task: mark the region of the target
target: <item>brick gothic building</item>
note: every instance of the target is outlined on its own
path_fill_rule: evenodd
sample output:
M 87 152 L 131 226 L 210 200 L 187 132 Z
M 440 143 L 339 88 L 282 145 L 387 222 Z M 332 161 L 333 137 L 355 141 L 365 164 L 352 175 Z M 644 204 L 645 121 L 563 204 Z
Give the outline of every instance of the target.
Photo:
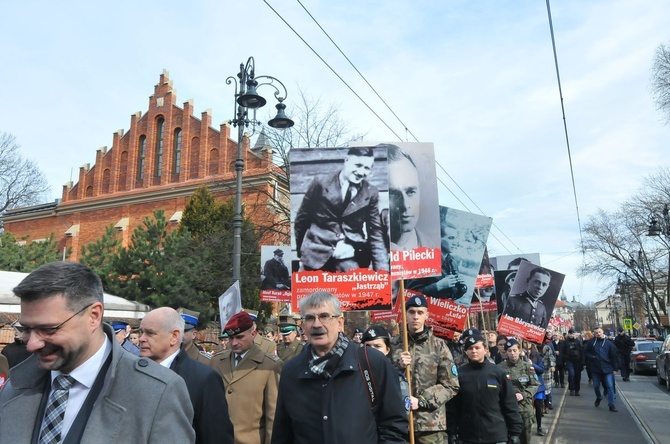
M 61 249 L 71 247 L 69 260 L 78 261 L 82 246 L 99 238 L 104 234 L 106 226 L 113 224 L 119 232 L 124 246 L 128 244 L 131 232 L 156 210 L 163 209 L 172 226 L 176 228 L 189 198 L 198 187 L 206 184 L 218 200 L 235 198 L 235 162 L 237 155 L 237 143 L 231 139 L 231 126 L 227 123 L 221 125 L 219 130 L 211 128 L 211 117 L 208 111 L 203 112 L 200 119 L 193 117 L 193 101 L 184 102 L 183 109 L 176 105 L 176 96 L 167 72 L 163 71 L 150 99 L 147 112 L 132 114 L 128 133 L 121 130 L 114 132 L 111 149 L 104 147 L 96 151 L 96 165 L 86 164 L 79 169 L 78 183 L 69 182 L 63 186 L 62 199 L 49 203 L 7 211 L 4 217 L 4 228 L 18 237 L 29 236 L 28 242 L 46 239 L 52 232 Z M 244 138 L 243 202 L 246 214 L 259 226 L 274 227 L 281 216 L 276 212 L 272 197 L 287 195 L 287 181 L 281 170 L 272 164 L 272 148 L 260 146 L 250 149 L 249 138 Z M 288 240 L 288 233 L 264 234 L 263 244 L 272 245 L 285 244 Z M 237 136 L 237 129 L 233 129 L 233 137 Z

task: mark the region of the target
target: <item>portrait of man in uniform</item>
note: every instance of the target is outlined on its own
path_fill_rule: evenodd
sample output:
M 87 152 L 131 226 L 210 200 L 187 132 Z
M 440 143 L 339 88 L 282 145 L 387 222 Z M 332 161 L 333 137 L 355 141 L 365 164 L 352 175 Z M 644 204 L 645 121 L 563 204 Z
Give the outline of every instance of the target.
M 552 273 L 547 269 L 540 267 L 536 267 L 531 270 L 526 282 L 526 287 L 523 293 L 510 296 L 502 313 L 543 328 L 547 327 L 549 316 L 544 303 L 541 299 L 547 291 L 551 283 L 552 277 Z

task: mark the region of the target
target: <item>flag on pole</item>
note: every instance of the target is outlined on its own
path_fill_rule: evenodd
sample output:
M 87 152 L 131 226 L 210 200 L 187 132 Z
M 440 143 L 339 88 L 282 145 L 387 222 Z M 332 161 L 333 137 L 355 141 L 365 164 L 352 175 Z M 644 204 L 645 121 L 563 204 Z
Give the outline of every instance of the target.
M 242 311 L 241 295 L 239 281 L 237 281 L 219 297 L 218 301 L 220 314 L 221 330 L 224 330 L 225 326 L 230 318 L 235 314 Z

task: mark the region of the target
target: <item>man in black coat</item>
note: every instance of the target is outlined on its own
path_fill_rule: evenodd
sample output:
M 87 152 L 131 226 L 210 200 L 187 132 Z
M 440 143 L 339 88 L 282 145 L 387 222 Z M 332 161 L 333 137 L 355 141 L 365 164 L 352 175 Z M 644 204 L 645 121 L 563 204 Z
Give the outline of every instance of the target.
M 172 370 L 184 379 L 189 393 L 194 412 L 193 427 L 196 434 L 196 444 L 230 444 L 234 443 L 233 434 L 233 427 L 229 417 L 225 391 L 222 380 L 214 370 L 207 366 L 190 358 L 185 350 L 181 348 L 184 326 L 184 320 L 176 310 L 168 307 L 161 307 L 150 312 L 144 317 L 141 323 L 140 350 L 141 356 L 149 358 Z
M 630 371 L 630 356 L 635 344 L 633 340 L 627 335 L 622 327 L 619 327 L 617 337 L 613 340 L 618 352 L 620 360 L 620 368 L 623 381 L 629 381 Z
M 284 365 L 279 384 L 279 392 L 272 436 L 272 444 L 338 444 L 342 443 L 359 444 L 403 444 L 407 442 L 408 420 L 397 374 L 389 359 L 379 352 L 368 347 L 360 347 L 348 339 L 342 332 L 344 325 L 340 302 L 335 296 L 326 292 L 317 292 L 301 300 L 299 304 L 303 318 L 303 327 L 310 340 L 304 351 Z
M 284 252 L 279 248 L 273 251 L 273 258 L 265 262 L 263 270 L 263 274 L 264 278 L 262 282 L 261 289 L 268 290 L 291 290 L 291 277 L 287 267 L 283 261 Z
M 574 329 L 570 328 L 566 339 L 560 343 L 559 355 L 568 373 L 568 385 L 570 396 L 580 396 L 580 392 L 581 374 L 584 363 L 584 353 L 580 339 L 576 337 Z

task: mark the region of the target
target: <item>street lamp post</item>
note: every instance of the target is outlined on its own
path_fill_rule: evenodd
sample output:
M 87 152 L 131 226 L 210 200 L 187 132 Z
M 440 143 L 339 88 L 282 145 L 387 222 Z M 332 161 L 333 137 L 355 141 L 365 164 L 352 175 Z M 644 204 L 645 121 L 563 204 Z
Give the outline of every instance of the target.
M 651 215 L 647 236 L 657 237 L 663 234 L 666 238 L 666 240 L 670 241 L 670 209 L 668 204 L 666 202 L 662 211 L 662 217 L 659 221 L 655 213 Z M 668 254 L 668 268 L 666 276 L 666 298 L 670 293 L 670 248 Z
M 274 95 L 278 103 L 276 105 L 277 115 L 267 123 L 270 127 L 284 129 L 294 126 L 294 122 L 286 116 L 284 111 L 286 106 L 283 102 L 287 96 L 287 91 L 282 82 L 273 77 L 264 75 L 255 76 L 255 62 L 253 57 L 249 57 L 246 64 L 241 63 L 237 78 L 230 76 L 226 79 L 226 84 L 235 83 L 235 95 L 234 110 L 235 118 L 229 122 L 238 129 L 237 148 L 237 157 L 235 162 L 236 178 L 235 211 L 233 222 L 234 247 L 233 254 L 233 281 L 241 281 L 241 236 L 243 220 L 242 213 L 242 179 L 244 166 L 243 147 L 244 128 L 250 125 L 254 126 L 260 123 L 255 118 L 256 109 L 263 107 L 268 101 L 257 93 L 257 89 L 263 86 L 270 86 L 274 88 Z M 253 117 L 249 118 L 249 109 L 254 110 Z
M 645 326 L 648 332 L 651 333 L 652 318 L 650 308 L 649 298 L 647 288 L 646 272 L 645 267 L 644 255 L 642 250 L 638 250 L 638 258 L 636 261 L 631 255 L 630 262 L 630 266 L 634 269 L 638 267 L 641 274 L 647 315 L 646 317 L 647 321 Z

